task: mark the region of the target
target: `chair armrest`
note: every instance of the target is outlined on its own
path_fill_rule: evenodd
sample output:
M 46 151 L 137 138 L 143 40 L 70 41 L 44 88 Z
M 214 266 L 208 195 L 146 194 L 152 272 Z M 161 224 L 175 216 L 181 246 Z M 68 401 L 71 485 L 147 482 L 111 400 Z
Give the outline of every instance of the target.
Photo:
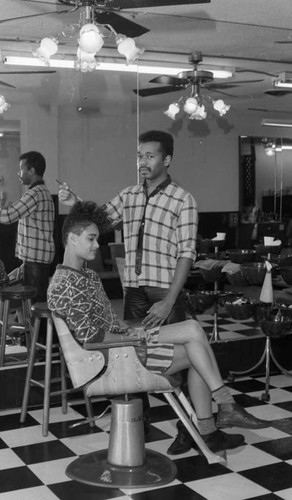
M 111 342 L 93 343 L 87 343 L 83 344 L 83 349 L 86 350 L 99 350 L 104 349 L 117 348 L 131 346 L 142 347 L 140 346 L 145 345 L 145 339 L 134 339 L 130 337 L 128 338 L 127 338 L 122 341 Z

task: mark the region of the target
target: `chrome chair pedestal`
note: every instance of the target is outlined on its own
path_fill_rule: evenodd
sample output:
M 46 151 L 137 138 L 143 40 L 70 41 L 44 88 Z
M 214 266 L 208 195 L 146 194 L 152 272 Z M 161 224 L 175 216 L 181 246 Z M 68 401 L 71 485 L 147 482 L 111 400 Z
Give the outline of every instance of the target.
M 66 475 L 72 479 L 88 485 L 108 487 L 131 488 L 137 488 L 151 486 L 159 486 L 167 484 L 174 480 L 177 470 L 175 464 L 167 457 L 155 451 L 145 450 L 142 401 L 138 399 L 127 401 L 114 399 L 112 403 L 112 411 L 110 437 L 108 450 L 96 451 L 85 455 L 72 462 L 66 469 Z

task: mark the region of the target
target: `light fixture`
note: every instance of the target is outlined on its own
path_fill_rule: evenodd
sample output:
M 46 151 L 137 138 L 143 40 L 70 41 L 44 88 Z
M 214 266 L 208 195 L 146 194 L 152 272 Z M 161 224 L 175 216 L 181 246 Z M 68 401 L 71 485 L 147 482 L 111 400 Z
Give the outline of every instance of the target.
M 10 104 L 6 102 L 5 98 L 1 93 L 0 95 L 0 114 L 2 114 L 6 111 L 7 111 L 10 106 Z
M 203 120 L 207 118 L 207 113 L 206 106 L 209 102 L 212 105 L 214 110 L 218 112 L 221 117 L 225 115 L 230 109 L 230 105 L 226 105 L 222 99 L 216 100 L 212 99 L 209 95 L 201 94 L 199 91 L 198 85 L 192 85 L 192 90 L 190 96 L 183 96 L 176 102 L 171 103 L 168 108 L 164 113 L 166 116 L 174 120 L 181 109 L 183 110 L 190 120 Z
M 97 24 L 95 21 L 95 12 L 94 5 L 89 2 L 89 5 L 85 5 L 80 15 L 79 25 L 80 27 L 78 38 L 77 59 L 74 67 L 84 72 L 97 69 L 93 60 L 98 52 L 101 50 L 104 44 L 104 39 L 114 36 L 118 52 L 125 56 L 127 65 L 132 63 L 137 60 L 140 55 L 144 52 L 144 49 L 137 47 L 133 39 L 122 34 L 117 33 L 111 25 L 107 24 Z M 45 37 L 38 48 L 32 52 L 34 56 L 38 58 L 47 65 L 52 66 L 51 61 L 51 57 L 57 53 L 58 49 L 58 36 L 64 36 L 64 32 L 61 30 L 60 34 L 54 37 Z M 84 54 L 90 54 L 87 56 Z
M 262 119 L 261 124 L 262 126 L 275 127 L 292 127 L 292 121 L 290 120 L 271 119 Z
M 273 83 L 275 87 L 282 88 L 292 88 L 292 73 L 287 72 L 284 72 L 280 73 L 277 79 L 275 79 Z
M 276 152 L 276 146 L 275 142 L 271 141 L 269 142 L 267 142 L 264 146 L 265 154 L 268 156 L 274 156 Z

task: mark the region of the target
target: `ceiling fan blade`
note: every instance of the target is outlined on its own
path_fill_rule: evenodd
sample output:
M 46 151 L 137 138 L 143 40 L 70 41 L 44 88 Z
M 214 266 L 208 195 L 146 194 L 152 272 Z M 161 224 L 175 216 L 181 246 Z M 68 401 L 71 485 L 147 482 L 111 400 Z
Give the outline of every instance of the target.
M 10 88 L 16 88 L 15 86 L 2 81 L 0 81 L 0 86 L 2 86 Z
M 130 20 L 129 20 L 122 16 L 113 12 L 95 12 L 95 19 L 98 24 L 108 24 L 112 26 L 117 33 L 121 33 L 127 36 L 132 38 L 141 36 L 146 33 L 150 31 L 149 29 Z
M 20 0 L 23 2 L 35 3 L 42 4 L 46 4 L 55 6 L 56 5 L 55 2 L 52 2 L 40 0 Z
M 274 44 L 291 44 L 292 42 L 292 40 L 288 41 L 289 40 L 285 41 L 284 40 L 282 41 L 274 41 Z
M 184 78 L 180 78 L 169 75 L 161 75 L 150 80 L 150 83 L 152 83 L 176 86 L 183 87 L 189 84 L 189 80 L 188 80 Z
M 210 3 L 211 0 L 113 0 L 111 4 L 110 4 L 112 8 L 119 8 L 123 9 L 124 8 L 128 9 L 132 8 L 141 8 L 167 6 L 186 5 Z
M 264 93 L 271 96 L 276 97 L 284 96 L 292 93 L 292 89 L 281 89 L 272 88 L 274 89 L 269 89 L 266 91 Z
M 173 92 L 181 90 L 180 88 L 173 86 L 168 86 L 164 87 L 151 88 L 139 89 L 133 89 L 134 93 L 140 95 L 138 96 L 145 97 L 152 96 L 161 94 Z
M 250 73 L 261 74 L 268 76 L 274 77 L 276 75 L 267 72 L 258 70 L 246 69 L 236 68 L 236 73 L 242 73 L 246 72 Z
M 0 71 L 0 74 L 12 75 L 19 74 L 43 74 L 52 73 L 56 73 L 56 70 L 37 70 L 35 71 Z
M 226 92 L 224 92 L 220 90 L 215 88 L 209 89 L 209 86 L 207 89 L 212 91 L 213 92 L 218 93 L 224 95 L 228 97 L 233 97 L 231 98 L 237 97 L 237 96 L 230 94 Z
M 41 41 L 41 39 L 26 39 L 20 38 L 16 37 L 18 38 L 0 38 L 0 42 L 4 42 L 21 43 L 30 43 L 34 44 L 42 42 Z M 65 45 L 65 42 L 59 41 L 58 40 L 58 45 Z
M 241 85 L 249 83 L 253 83 L 262 82 L 263 80 L 261 79 L 259 80 L 252 80 L 240 81 L 236 81 L 228 83 L 229 82 L 225 82 L 211 83 L 204 86 L 208 88 L 209 89 L 222 89 L 235 88 L 239 85 Z
M 292 111 L 283 110 L 275 109 L 271 109 L 253 108 L 246 108 L 250 111 L 254 111 L 268 113 L 275 113 L 292 114 Z
M 34 14 L 23 16 L 11 18 L 4 19 L 0 19 L 0 24 L 1 24 L 12 21 L 22 20 L 30 18 L 39 17 L 49 15 L 58 14 L 67 13 L 71 11 L 71 9 L 67 9 L 65 10 L 57 11 L 53 11 L 44 13 Z

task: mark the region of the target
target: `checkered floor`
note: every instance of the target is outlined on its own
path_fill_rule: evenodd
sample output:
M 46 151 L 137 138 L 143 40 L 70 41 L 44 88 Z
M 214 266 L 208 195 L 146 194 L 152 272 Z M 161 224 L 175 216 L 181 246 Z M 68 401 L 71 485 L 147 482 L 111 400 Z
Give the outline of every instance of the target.
M 70 480 L 65 473 L 66 468 L 76 457 L 92 451 L 107 449 L 109 436 L 110 415 L 105 415 L 92 430 L 86 425 L 71 429 L 70 424 L 80 421 L 86 414 L 85 408 L 82 402 L 75 402 L 71 404 L 67 415 L 63 415 L 60 407 L 52 407 L 48 437 L 43 437 L 41 427 L 42 409 L 35 409 L 30 411 L 24 425 L 19 425 L 19 410 L 0 413 L 0 500 L 98 500 L 116 499 L 157 500 L 163 496 L 169 500 L 251 500 L 256 499 L 261 500 L 292 499 L 292 378 L 282 375 L 272 375 L 270 383 L 270 402 L 260 400 L 265 386 L 263 377 L 245 377 L 228 384 L 236 401 L 246 408 L 255 416 L 269 420 L 272 426 L 258 431 L 240 430 L 244 434 L 246 445 L 227 452 L 227 464 L 210 464 L 195 450 L 176 457 L 174 461 L 177 467 L 177 476 L 171 484 L 158 488 L 136 489 L 123 490 L 116 488 L 105 488 L 86 486 Z M 162 397 L 151 396 L 151 431 L 146 439 L 146 448 L 165 454 L 176 433 L 176 418 L 171 408 L 164 402 Z M 236 336 L 260 335 L 260 331 L 252 321 L 240 323 L 221 317 L 219 321 L 219 332 L 223 339 L 230 338 L 231 333 Z M 213 316 L 206 314 L 199 317 L 203 326 L 211 332 Z M 106 400 L 94 403 L 95 413 L 100 413 L 107 405 Z M 227 429 L 228 433 L 238 433 L 239 429 Z M 214 404 L 214 412 L 218 411 Z

